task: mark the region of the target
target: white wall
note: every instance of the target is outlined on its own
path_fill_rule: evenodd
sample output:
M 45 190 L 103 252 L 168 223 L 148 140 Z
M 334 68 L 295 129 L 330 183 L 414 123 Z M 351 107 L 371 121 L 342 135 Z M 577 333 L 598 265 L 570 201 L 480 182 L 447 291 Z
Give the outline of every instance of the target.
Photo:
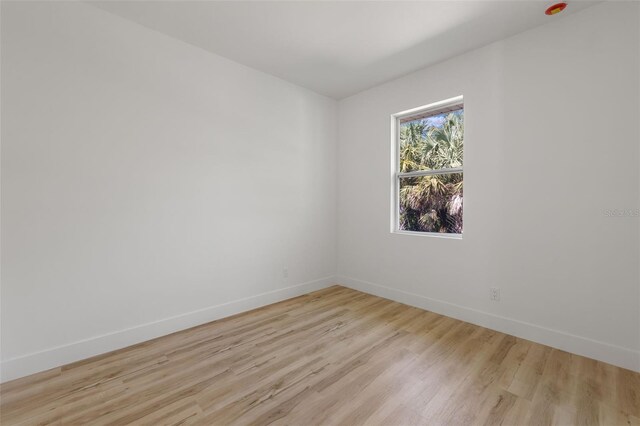
M 606 217 L 605 209 L 639 209 L 640 17 L 639 4 L 608 2 L 359 94 L 339 102 L 339 280 L 347 285 L 640 371 L 639 217 Z M 390 209 L 390 114 L 464 94 L 466 127 L 465 166 L 464 235 L 462 240 L 393 234 L 389 233 Z M 501 288 L 501 302 L 490 302 L 488 288 L 494 286 Z
M 337 102 L 144 28 L 84 4 L 56 2 L 22 4 L 2 2 L 2 26 L 2 374 L 5 379 L 27 374 L 325 286 L 336 271 L 336 168 Z M 289 271 L 288 278 L 282 277 L 285 265 Z

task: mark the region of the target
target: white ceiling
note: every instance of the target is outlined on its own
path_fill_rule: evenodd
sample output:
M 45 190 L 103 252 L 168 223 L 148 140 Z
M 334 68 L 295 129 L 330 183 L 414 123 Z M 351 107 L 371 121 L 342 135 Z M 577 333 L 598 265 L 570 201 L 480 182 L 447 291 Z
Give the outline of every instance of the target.
M 331 97 L 339 99 L 505 37 L 567 16 L 594 3 L 574 0 L 562 14 L 549 17 L 543 13 L 551 1 L 384 1 L 380 2 L 358 1 L 285 1 L 281 2 L 261 1 L 254 2 L 234 1 L 100 1 L 91 3 L 110 12 L 209 51 Z

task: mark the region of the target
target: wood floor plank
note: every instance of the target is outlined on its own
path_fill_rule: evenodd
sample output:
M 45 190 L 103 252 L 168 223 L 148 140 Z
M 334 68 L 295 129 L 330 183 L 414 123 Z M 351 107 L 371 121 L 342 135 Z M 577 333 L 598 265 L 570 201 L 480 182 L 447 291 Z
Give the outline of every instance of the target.
M 340 286 L 335 286 L 315 292 L 0 385 L 0 424 L 5 425 L 157 425 L 161 424 L 206 425 L 431 425 L 520 425 L 531 424 L 640 425 L 640 374 Z

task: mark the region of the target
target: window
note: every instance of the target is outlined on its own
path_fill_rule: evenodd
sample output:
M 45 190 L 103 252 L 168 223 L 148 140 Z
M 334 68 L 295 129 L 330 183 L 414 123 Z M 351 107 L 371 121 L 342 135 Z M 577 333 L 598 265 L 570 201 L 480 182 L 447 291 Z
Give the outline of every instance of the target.
M 462 96 L 419 108 L 392 115 L 394 166 L 392 191 L 393 215 L 392 232 L 406 232 L 447 234 L 451 236 L 461 236 L 463 229 L 463 157 L 464 135 L 464 114 L 463 99 Z

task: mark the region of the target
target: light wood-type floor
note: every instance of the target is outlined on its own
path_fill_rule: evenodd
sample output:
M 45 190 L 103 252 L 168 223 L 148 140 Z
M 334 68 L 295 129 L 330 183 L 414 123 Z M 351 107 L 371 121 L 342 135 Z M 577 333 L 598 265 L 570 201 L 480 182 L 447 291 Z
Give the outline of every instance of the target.
M 0 390 L 2 425 L 27 424 L 112 425 L 138 424 L 267 425 L 363 424 L 380 425 L 585 424 L 640 425 L 640 374 L 398 303 L 337 286 L 266 307 L 4 384 Z

